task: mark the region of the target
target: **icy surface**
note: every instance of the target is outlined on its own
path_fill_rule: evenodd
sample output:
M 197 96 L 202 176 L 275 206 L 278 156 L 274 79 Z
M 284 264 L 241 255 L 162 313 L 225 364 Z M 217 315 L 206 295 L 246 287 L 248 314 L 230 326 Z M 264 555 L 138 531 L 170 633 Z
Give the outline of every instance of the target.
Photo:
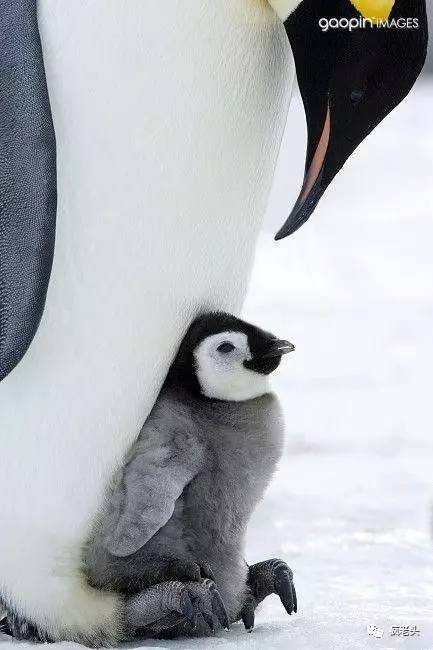
M 417 91 L 368 139 L 339 176 L 309 223 L 291 239 L 277 244 L 271 240 L 300 187 L 305 129 L 298 99 L 294 101 L 245 312 L 245 316 L 295 343 L 298 351 L 285 360 L 274 384 L 285 406 L 287 421 L 287 450 L 273 485 L 253 518 L 249 533 L 247 559 L 252 562 L 275 556 L 285 558 L 294 569 L 300 605 L 299 615 L 287 617 L 276 598 L 269 599 L 258 614 L 254 633 L 248 636 L 239 626 L 211 640 L 142 643 L 142 647 L 182 649 L 228 648 L 309 650 L 394 649 L 433 650 L 433 556 L 431 534 L 433 447 L 433 118 L 433 86 L 419 85 Z M 391 626 L 417 625 L 421 636 L 391 637 Z M 382 639 L 367 635 L 366 625 L 382 627 Z M 59 644 L 63 648 L 78 648 L 73 644 Z

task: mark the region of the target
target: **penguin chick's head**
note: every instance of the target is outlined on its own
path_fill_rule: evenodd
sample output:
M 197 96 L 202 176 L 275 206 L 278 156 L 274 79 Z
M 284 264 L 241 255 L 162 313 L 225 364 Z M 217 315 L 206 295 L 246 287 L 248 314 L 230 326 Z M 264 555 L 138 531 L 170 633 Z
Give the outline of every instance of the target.
M 185 336 L 168 376 L 168 382 L 185 387 L 195 393 L 209 398 L 227 401 L 241 401 L 253 399 L 269 392 L 268 376 L 279 366 L 283 354 L 293 351 L 295 347 L 287 341 L 278 339 L 273 335 L 226 313 L 210 313 L 201 316 L 194 321 Z

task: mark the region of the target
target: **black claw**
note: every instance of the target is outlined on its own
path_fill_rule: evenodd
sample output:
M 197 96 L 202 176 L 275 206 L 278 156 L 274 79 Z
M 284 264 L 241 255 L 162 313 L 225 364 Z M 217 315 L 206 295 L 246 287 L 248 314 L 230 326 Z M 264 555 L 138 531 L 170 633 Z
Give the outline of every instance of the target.
M 245 628 L 247 632 L 251 633 L 254 627 L 255 621 L 255 610 L 254 601 L 252 597 L 247 599 L 241 612 L 241 617 Z
M 201 611 L 201 614 L 205 622 L 213 634 L 215 631 L 215 623 L 212 615 L 205 612 Z
M 288 614 L 291 615 L 294 610 L 294 605 L 292 589 L 292 581 L 289 574 L 287 567 L 280 566 L 275 572 L 275 590 Z
M 197 566 L 191 573 L 191 581 L 198 582 L 198 583 L 202 580 L 201 571 L 200 567 Z
M 288 565 L 282 560 L 276 558 L 255 564 L 249 567 L 248 579 L 247 584 L 255 601 L 256 606 L 271 594 L 276 593 L 279 597 L 286 611 L 290 615 L 297 611 L 297 597 L 293 582 L 293 573 Z
M 230 627 L 230 622 L 222 599 L 218 591 L 215 589 L 213 590 L 212 605 L 213 612 L 218 619 L 223 628 L 229 631 Z
M 204 565 L 200 565 L 200 569 L 202 578 L 209 579 L 215 582 L 215 577 L 212 570 L 210 566 L 206 564 L 202 564 Z
M 177 580 L 183 582 L 189 582 L 187 581 L 197 582 L 201 582 L 201 568 L 197 563 L 188 561 L 174 560 L 165 568 L 167 569 L 161 576 L 161 581 Z
M 180 606 L 182 613 L 187 621 L 189 622 L 191 626 L 195 629 L 197 625 L 197 613 L 196 609 L 192 603 L 188 594 L 185 590 L 181 597 Z
M 194 563 L 191 563 L 186 565 L 185 575 L 186 581 L 200 582 L 201 580 L 201 571 L 200 566 Z
M 6 617 L 1 620 L 0 621 L 0 633 L 11 635 L 9 626 L 7 618 Z
M 211 632 L 214 632 L 215 628 L 215 624 L 213 618 L 213 613 L 211 604 L 210 604 L 206 593 L 206 597 L 201 596 L 197 596 L 193 599 L 196 615 L 196 619 L 202 618 L 206 626 L 207 625 Z

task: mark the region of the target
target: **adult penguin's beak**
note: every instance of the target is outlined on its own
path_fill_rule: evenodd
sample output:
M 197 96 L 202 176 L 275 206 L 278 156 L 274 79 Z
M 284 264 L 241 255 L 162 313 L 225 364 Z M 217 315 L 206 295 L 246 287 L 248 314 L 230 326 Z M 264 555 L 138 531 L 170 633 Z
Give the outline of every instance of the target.
M 306 113 L 308 140 L 304 182 L 297 201 L 288 218 L 276 236 L 277 241 L 293 233 L 308 220 L 328 186 L 358 145 L 406 96 L 421 72 L 426 57 L 428 34 L 425 0 L 308 0 L 304 0 L 284 23 L 295 58 L 298 81 Z M 375 5 L 378 10 L 375 16 L 389 21 L 379 26 L 372 20 Z

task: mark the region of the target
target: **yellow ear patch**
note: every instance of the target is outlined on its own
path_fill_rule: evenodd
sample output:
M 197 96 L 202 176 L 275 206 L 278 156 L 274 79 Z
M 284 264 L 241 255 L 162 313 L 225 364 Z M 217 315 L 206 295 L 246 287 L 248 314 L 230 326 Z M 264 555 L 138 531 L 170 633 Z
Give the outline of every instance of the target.
M 373 19 L 384 20 L 388 19 L 396 0 L 349 0 L 361 14 L 364 18 Z

